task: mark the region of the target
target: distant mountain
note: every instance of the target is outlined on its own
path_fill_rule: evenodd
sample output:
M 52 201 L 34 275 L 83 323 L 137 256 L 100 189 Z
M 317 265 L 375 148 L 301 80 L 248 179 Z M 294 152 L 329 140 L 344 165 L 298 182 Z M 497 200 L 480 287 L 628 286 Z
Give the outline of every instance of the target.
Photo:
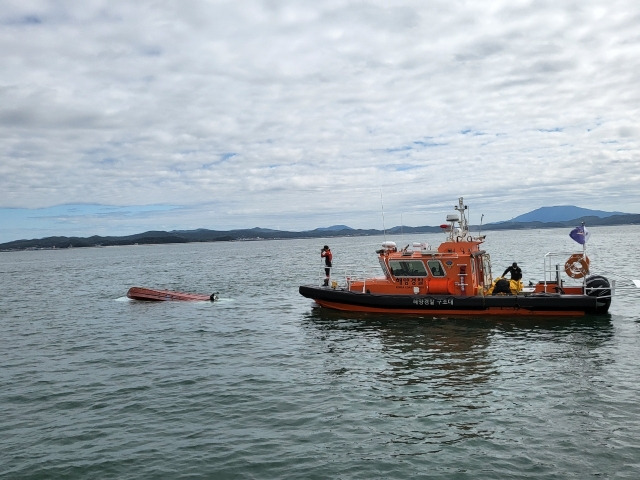
M 314 231 L 318 231 L 320 232 L 325 231 L 329 232 L 334 231 L 353 230 L 354 229 L 345 225 L 332 225 L 334 226 L 316 228 Z
M 619 212 L 610 212 L 598 210 L 593 210 L 570 205 L 566 206 L 560 206 L 542 207 L 525 214 L 515 217 L 507 222 L 562 222 L 576 219 L 584 217 L 591 217 L 604 218 L 616 215 L 626 215 L 625 213 Z

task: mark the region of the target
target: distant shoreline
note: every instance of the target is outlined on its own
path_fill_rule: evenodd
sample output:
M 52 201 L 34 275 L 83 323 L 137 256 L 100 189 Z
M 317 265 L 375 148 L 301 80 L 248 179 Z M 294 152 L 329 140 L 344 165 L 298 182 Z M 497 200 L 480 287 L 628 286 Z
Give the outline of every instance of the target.
M 0 244 L 0 252 L 40 250 L 118 246 L 195 243 L 203 243 L 223 241 L 251 241 L 291 239 L 372 236 L 385 234 L 436 233 L 441 232 L 442 228 L 438 226 L 425 226 L 419 227 L 397 226 L 385 231 L 374 229 L 354 229 L 340 225 L 339 229 L 323 228 L 308 231 L 294 232 L 258 228 L 221 231 L 203 229 L 180 231 L 152 231 L 126 236 L 105 236 L 75 237 L 57 236 L 38 239 L 18 240 Z M 640 225 L 640 214 L 625 214 L 605 217 L 583 217 L 567 221 L 553 222 L 502 222 L 470 227 L 475 231 L 542 229 L 573 227 L 583 222 L 588 226 Z

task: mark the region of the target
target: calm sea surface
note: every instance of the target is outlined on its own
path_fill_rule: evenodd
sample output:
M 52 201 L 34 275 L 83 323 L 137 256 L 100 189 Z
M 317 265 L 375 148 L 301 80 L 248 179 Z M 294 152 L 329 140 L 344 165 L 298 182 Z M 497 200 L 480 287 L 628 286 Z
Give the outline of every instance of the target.
M 475 478 L 579 479 L 640 478 L 640 290 L 628 291 L 629 278 L 639 278 L 638 244 L 640 226 L 618 228 L 594 227 L 588 249 L 593 271 L 616 279 L 618 288 L 609 315 L 576 319 L 468 319 L 345 314 L 321 310 L 297 293 L 298 285 L 318 282 L 321 272 L 319 249 L 326 242 L 332 247 L 336 269 L 349 265 L 376 265 L 375 251 L 383 237 L 166 245 L 0 253 L 0 478 L 130 479 L 149 478 L 283 479 Z M 524 268 L 524 281 L 541 279 L 545 252 L 578 250 L 565 229 L 510 232 L 489 232 L 485 248 L 492 253 L 494 276 L 515 260 Z M 137 302 L 126 299 L 127 288 L 137 285 L 201 293 L 219 292 L 219 303 Z M 425 240 L 438 245 L 443 235 L 387 237 L 400 245 Z

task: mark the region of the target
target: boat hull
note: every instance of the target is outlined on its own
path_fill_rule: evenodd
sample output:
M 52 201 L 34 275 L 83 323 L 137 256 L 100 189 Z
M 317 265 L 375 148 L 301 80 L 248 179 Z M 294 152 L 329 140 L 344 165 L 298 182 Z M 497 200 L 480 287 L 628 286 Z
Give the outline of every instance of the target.
M 189 293 L 180 292 L 165 290 L 153 289 L 142 287 L 131 287 L 127 293 L 127 297 L 135 300 L 152 301 L 215 301 L 215 294 L 209 295 Z
M 477 296 L 431 295 L 396 295 L 363 293 L 317 286 L 299 286 L 300 294 L 313 300 L 322 307 L 338 310 L 349 311 L 402 314 L 443 315 L 517 315 L 540 316 L 580 316 L 590 313 L 606 313 L 610 303 L 601 297 L 585 295 L 553 293 L 533 293 L 513 295 Z

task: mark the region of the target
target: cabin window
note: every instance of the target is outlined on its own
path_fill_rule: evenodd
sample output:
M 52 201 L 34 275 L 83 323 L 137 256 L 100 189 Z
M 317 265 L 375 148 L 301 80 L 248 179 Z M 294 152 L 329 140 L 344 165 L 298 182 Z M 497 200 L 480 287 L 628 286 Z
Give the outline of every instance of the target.
M 381 267 L 385 276 L 385 277 L 389 278 L 391 276 L 388 268 L 387 267 L 386 263 L 380 258 L 379 261 Z
M 443 277 L 445 276 L 445 272 L 443 267 L 440 261 L 438 260 L 430 260 L 427 262 L 429 270 L 435 278 L 436 277 Z
M 482 268 L 484 276 L 484 284 L 487 285 L 491 285 L 492 281 L 491 263 L 490 258 L 490 254 L 486 253 L 482 255 L 483 268 Z
M 420 260 L 390 260 L 389 264 L 391 272 L 395 277 L 423 277 L 427 276 L 427 272 L 424 263 Z

